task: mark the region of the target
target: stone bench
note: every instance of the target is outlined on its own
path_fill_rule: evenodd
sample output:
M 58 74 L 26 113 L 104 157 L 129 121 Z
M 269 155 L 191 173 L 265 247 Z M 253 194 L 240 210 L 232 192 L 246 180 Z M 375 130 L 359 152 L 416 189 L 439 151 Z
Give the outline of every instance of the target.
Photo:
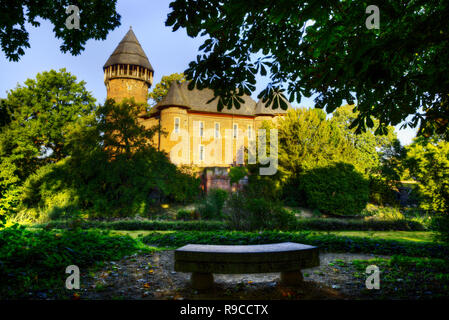
M 213 274 L 234 274 L 257 273 L 268 273 L 281 272 L 281 284 L 292 286 L 300 285 L 303 280 L 301 269 L 319 266 L 319 255 L 318 248 L 313 246 L 289 242 L 282 243 L 255 245 L 211 245 L 189 244 L 175 250 L 175 271 L 192 273 L 191 278 L 192 286 L 196 289 L 205 289 L 210 288 L 213 284 Z

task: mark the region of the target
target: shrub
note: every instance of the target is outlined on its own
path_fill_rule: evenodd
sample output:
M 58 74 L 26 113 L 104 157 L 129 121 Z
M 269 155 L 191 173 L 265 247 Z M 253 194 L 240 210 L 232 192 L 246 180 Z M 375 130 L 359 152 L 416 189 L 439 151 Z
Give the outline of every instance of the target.
M 230 183 L 232 184 L 237 183 L 247 175 L 248 173 L 246 168 L 242 166 L 238 166 L 234 167 L 231 167 L 229 173 Z
M 401 231 L 421 231 L 426 230 L 425 226 L 417 221 L 405 220 L 381 220 L 375 219 L 365 220 L 328 218 L 324 219 L 316 218 L 311 218 L 307 219 L 299 219 L 294 223 L 290 223 L 288 227 L 289 231 L 300 230 L 311 230 L 334 231 L 356 230 L 365 231 L 371 230 L 380 231 L 394 230 Z M 123 230 L 190 230 L 203 231 L 226 230 L 232 230 L 235 228 L 230 221 L 205 220 L 189 221 L 153 220 L 129 220 L 101 221 L 93 220 L 87 221 L 81 220 L 77 225 L 84 229 L 95 228 L 100 229 Z M 71 221 L 52 221 L 45 223 L 37 224 L 33 226 L 37 228 L 56 229 L 65 229 L 73 227 Z M 231 217 L 226 215 L 227 219 Z
M 360 214 L 367 204 L 369 195 L 369 188 L 367 180 L 349 164 L 343 163 L 337 163 L 329 166 L 307 170 L 300 176 L 300 190 L 303 190 L 306 196 L 308 206 L 319 210 L 324 213 L 343 215 L 355 215 Z
M 192 219 L 193 215 L 193 213 L 194 212 L 190 211 L 184 209 L 182 209 L 178 211 L 176 217 L 177 220 L 188 220 Z
M 396 192 L 393 190 L 394 188 L 385 178 L 377 176 L 370 176 L 369 181 L 369 191 L 370 189 L 369 199 L 370 203 L 371 203 L 383 206 L 384 205 L 399 205 L 399 202 L 396 196 Z
M 425 226 L 417 221 L 407 220 L 408 219 L 385 220 L 374 219 L 366 220 L 355 219 L 321 218 L 310 218 L 306 219 L 299 219 L 294 227 L 289 230 L 311 230 L 334 231 L 347 231 L 351 230 L 358 231 L 367 231 L 371 230 L 376 231 L 386 231 L 390 230 L 401 231 L 422 231 L 427 230 Z
M 219 219 L 223 217 L 223 210 L 227 197 L 228 199 L 228 194 L 225 190 L 217 189 L 211 189 L 205 198 L 202 202 L 198 207 L 198 211 L 202 219 L 210 220 L 211 219 Z
M 78 226 L 84 229 L 89 229 L 94 228 L 99 229 L 122 230 L 194 230 L 203 231 L 226 230 L 226 224 L 222 221 L 218 221 L 214 220 L 210 221 L 205 220 L 189 221 L 178 221 L 156 220 L 127 220 L 105 221 L 100 221 L 93 220 L 89 221 L 81 221 Z M 72 227 L 71 221 L 51 221 L 51 222 L 33 225 L 37 228 L 56 229 L 67 229 Z
M 268 201 L 262 198 L 249 198 L 243 194 L 239 193 L 240 194 L 233 194 L 228 203 L 228 207 L 226 217 L 228 224 L 231 229 L 242 230 L 251 230 L 274 229 L 284 230 L 295 225 L 296 219 L 294 215 L 282 207 L 281 203 L 272 201 Z
M 449 218 L 447 214 L 436 217 L 433 218 L 431 224 L 431 228 L 439 233 L 436 236 L 436 240 L 439 240 L 444 242 L 449 243 Z
M 377 293 L 379 298 L 384 299 L 387 297 L 390 299 L 398 299 L 402 300 L 407 299 L 435 299 L 448 298 L 449 292 L 449 263 L 447 259 L 440 259 L 421 257 L 411 257 L 395 255 L 389 259 L 379 258 L 368 260 L 353 260 L 348 263 L 342 263 L 343 265 L 351 265 L 357 270 L 354 276 L 358 278 L 365 277 L 366 273 L 366 268 L 370 265 L 377 265 L 382 272 L 382 290 L 378 290 L 373 297 L 373 292 L 365 291 L 361 293 L 366 295 L 368 299 L 373 299 Z M 398 287 L 398 279 L 407 279 L 404 281 Z M 428 293 L 423 295 L 416 295 L 417 292 L 423 292 Z
M 104 232 L 79 230 L 58 232 L 41 230 L 37 231 L 30 231 L 16 225 L 0 231 L 0 298 L 22 296 L 26 293 L 51 287 L 57 290 L 64 290 L 65 268 L 70 265 L 76 265 L 81 268 L 91 265 L 98 261 L 118 259 L 125 255 L 133 253 L 144 247 L 128 236 L 112 236 Z

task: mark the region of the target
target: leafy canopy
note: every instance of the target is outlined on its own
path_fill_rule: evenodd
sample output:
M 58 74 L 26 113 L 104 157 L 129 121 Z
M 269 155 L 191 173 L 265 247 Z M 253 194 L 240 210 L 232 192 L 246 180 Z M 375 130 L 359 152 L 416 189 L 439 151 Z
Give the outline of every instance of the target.
M 77 81 L 76 77 L 62 68 L 59 72 L 53 70 L 37 74 L 36 79 L 27 79 L 24 84 L 9 92 L 7 98 L 3 101 L 1 110 L 5 115 L 5 125 L 0 128 L 0 192 L 9 185 L 18 183 L 23 180 L 40 166 L 61 160 L 70 153 L 66 147 L 67 131 L 71 124 L 83 116 L 91 114 L 95 108 L 95 100 L 91 94 L 85 87 L 85 81 Z
M 116 11 L 116 4 L 117 0 L 61 0 L 57 1 L 51 0 L 39 0 L 35 1 L 0 1 L 0 43 L 2 50 L 8 59 L 14 61 L 18 61 L 24 54 L 24 49 L 30 47 L 29 38 L 29 34 L 25 27 L 28 22 L 34 27 L 40 26 L 38 19 L 49 20 L 54 26 L 53 30 L 57 39 L 62 39 L 63 42 L 60 48 L 63 53 L 69 52 L 74 55 L 77 55 L 84 50 L 84 46 L 88 40 L 93 39 L 97 40 L 101 39 L 104 40 L 109 32 L 120 25 L 120 16 Z M 80 29 L 68 29 L 65 24 L 69 14 L 66 13 L 66 8 L 70 5 L 77 5 L 80 11 Z
M 69 129 L 66 147 L 70 151 L 70 156 L 58 162 L 41 168 L 28 178 L 24 185 L 24 191 L 21 200 L 22 208 L 30 213 L 36 212 L 36 218 L 40 220 L 71 217 L 79 211 L 86 212 L 92 217 L 109 217 L 143 215 L 148 214 L 151 207 L 166 199 L 184 201 L 194 198 L 199 190 L 199 181 L 192 176 L 184 173 L 171 163 L 165 153 L 156 150 L 150 141 L 158 129 L 157 127 L 147 128 L 139 123 L 138 116 L 144 109 L 146 105 L 139 105 L 130 100 L 126 100 L 116 105 L 113 100 L 107 100 L 104 105 L 99 107 L 94 115 L 85 116 L 72 124 Z
M 367 29 L 365 22 L 369 16 L 365 11 L 370 2 L 357 0 L 324 2 L 317 0 L 308 1 L 288 0 L 173 0 L 166 24 L 175 30 L 185 28 L 189 36 L 208 36 L 200 48 L 201 52 L 185 72 L 188 79 L 192 79 L 191 87 L 211 87 L 219 98 L 219 109 L 237 107 L 243 93 L 249 94 L 255 90 L 255 79 L 257 74 L 270 77 L 270 83 L 259 95 L 268 106 L 286 108 L 279 96 L 287 93 L 290 101 L 301 102 L 301 96 L 309 97 L 316 93 L 315 105 L 331 113 L 345 101 L 350 104 L 357 103 L 357 116 L 351 124 L 360 131 L 374 127 L 371 115 L 380 120 L 375 133 L 386 133 L 387 124 L 397 125 L 412 115 L 407 124 L 415 128 L 421 123 L 422 132 L 444 131 L 448 125 L 449 111 L 449 27 L 447 21 L 449 14 L 449 2 L 436 0 L 399 1 L 387 0 L 380 2 L 380 29 Z
M 420 203 L 421 208 L 429 212 L 440 214 L 447 214 L 449 211 L 449 143 L 445 141 L 432 138 L 428 139 L 421 137 L 415 140 L 412 144 L 406 147 L 407 154 L 405 162 L 410 171 L 411 176 L 418 182 L 419 190 L 422 196 Z
M 352 112 L 355 106 L 347 105 L 340 107 L 335 110 L 332 116 L 331 121 L 335 123 L 343 132 L 347 140 L 357 149 L 358 153 L 357 158 L 359 162 L 364 164 L 365 169 L 365 173 L 373 173 L 377 171 L 382 164 L 383 158 L 387 156 L 386 152 L 391 149 L 397 138 L 394 127 L 390 126 L 387 127 L 386 134 L 376 136 L 373 129 L 368 129 L 362 133 L 356 133 L 355 129 L 351 127 L 351 123 L 357 118 L 358 114 L 357 112 Z M 376 127 L 378 124 L 378 119 L 372 119 L 372 120 Z

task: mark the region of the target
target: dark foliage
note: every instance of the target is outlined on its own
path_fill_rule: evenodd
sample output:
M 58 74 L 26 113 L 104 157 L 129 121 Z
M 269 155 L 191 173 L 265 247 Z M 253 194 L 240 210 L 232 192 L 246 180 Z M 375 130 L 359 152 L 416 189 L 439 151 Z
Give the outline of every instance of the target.
M 91 39 L 104 40 L 109 32 L 120 25 L 120 16 L 116 11 L 116 0 L 91 0 L 87 1 L 71 0 L 62 0 L 58 1 L 46 0 L 40 0 L 36 1 L 4 1 L 0 2 L 0 39 L 1 48 L 9 60 L 18 61 L 25 53 L 24 49 L 30 47 L 29 34 L 25 27 L 28 22 L 34 27 L 40 26 L 39 19 L 48 20 L 54 25 L 53 30 L 57 38 L 62 40 L 62 44 L 60 48 L 62 52 L 69 52 L 74 55 L 79 55 L 87 41 Z M 79 29 L 68 29 L 65 24 L 69 14 L 66 13 L 66 8 L 70 5 L 75 5 L 79 7 L 80 11 L 80 24 Z
M 170 5 L 171 9 L 166 24 L 174 29 L 185 28 L 189 36 L 206 36 L 200 48 L 201 52 L 185 72 L 187 79 L 193 79 L 192 86 L 213 88 L 220 99 L 219 108 L 239 108 L 242 93 L 251 94 L 255 89 L 255 75 L 270 76 L 270 83 L 259 95 L 268 106 L 275 108 L 287 108 L 282 98 L 283 88 L 291 101 L 301 102 L 301 97 L 317 94 L 315 100 L 317 108 L 325 108 L 329 114 L 346 101 L 350 104 L 357 100 L 358 116 L 352 125 L 360 130 L 374 127 L 371 115 L 379 120 L 377 133 L 384 133 L 388 124 L 396 125 L 412 115 L 409 125 L 416 127 L 422 120 L 421 127 L 426 132 L 444 132 L 448 126 L 449 60 L 449 27 L 447 20 L 449 13 L 449 2 L 420 0 L 405 3 L 394 0 L 381 1 L 380 8 L 380 29 L 369 29 L 364 25 L 370 14 L 365 13 L 369 3 L 355 0 L 326 2 L 318 1 L 276 0 L 258 1 L 236 0 L 175 0 Z

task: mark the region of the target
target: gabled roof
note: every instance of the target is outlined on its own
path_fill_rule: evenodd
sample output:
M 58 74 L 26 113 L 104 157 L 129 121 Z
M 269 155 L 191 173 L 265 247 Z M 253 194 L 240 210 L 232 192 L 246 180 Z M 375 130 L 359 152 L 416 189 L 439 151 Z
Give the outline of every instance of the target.
M 204 112 L 239 115 L 255 116 L 256 115 L 275 115 L 284 113 L 287 111 L 281 109 L 273 110 L 271 107 L 266 109 L 261 102 L 257 103 L 250 96 L 246 95 L 242 96 L 244 102 L 239 109 L 234 108 L 230 109 L 225 108 L 221 111 L 217 110 L 218 98 L 209 103 L 206 103 L 214 97 L 214 91 L 206 88 L 201 90 L 195 88 L 192 90 L 188 90 L 188 82 L 181 83 L 173 81 L 166 96 L 158 103 L 154 106 L 150 112 L 152 114 L 165 107 L 176 106 L 188 108 L 193 111 Z
M 151 65 L 145 53 L 135 35 L 131 27 L 127 33 L 118 45 L 105 64 L 102 68 L 106 68 L 113 65 L 122 64 L 136 65 L 139 66 L 144 67 L 154 72 L 154 70 Z

